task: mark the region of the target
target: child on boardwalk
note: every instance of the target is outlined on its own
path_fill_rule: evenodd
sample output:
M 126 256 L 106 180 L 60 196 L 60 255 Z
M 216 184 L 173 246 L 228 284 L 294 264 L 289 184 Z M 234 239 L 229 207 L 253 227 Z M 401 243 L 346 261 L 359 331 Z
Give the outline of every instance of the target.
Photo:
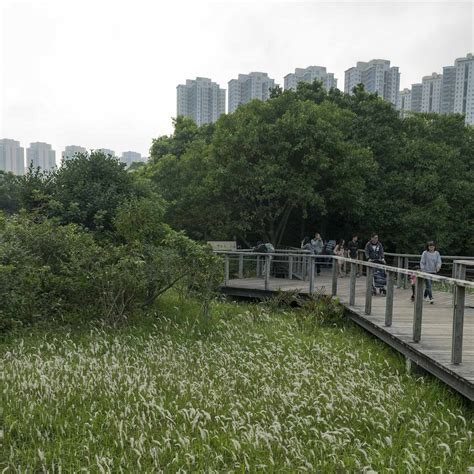
M 340 239 L 334 249 L 334 254 L 338 256 L 343 257 L 345 256 L 345 251 L 344 247 L 345 245 L 345 241 L 344 239 Z M 338 271 L 339 277 L 344 277 L 343 269 L 344 261 L 340 260 L 339 259 L 337 263 L 338 265 Z
M 417 278 L 415 274 L 411 273 L 409 275 L 409 280 L 411 284 L 412 293 L 411 297 L 411 301 L 413 302 L 415 298 L 415 294 L 416 282 Z M 415 271 L 419 271 L 420 270 L 420 266 L 416 266 L 412 269 Z

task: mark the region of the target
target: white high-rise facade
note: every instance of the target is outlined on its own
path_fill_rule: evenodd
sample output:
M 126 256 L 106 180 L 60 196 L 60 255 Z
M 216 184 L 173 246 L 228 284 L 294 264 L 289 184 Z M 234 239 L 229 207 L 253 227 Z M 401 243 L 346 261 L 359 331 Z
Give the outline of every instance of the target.
M 294 73 L 290 73 L 284 77 L 284 90 L 296 90 L 298 82 L 314 83 L 314 80 L 318 80 L 323 83 L 323 87 L 327 90 L 337 87 L 337 79 L 334 78 L 334 73 L 327 73 L 326 67 L 318 66 L 310 66 L 306 68 L 296 68 Z
M 127 167 L 131 165 L 134 162 L 141 162 L 145 161 L 142 158 L 140 153 L 131 151 L 125 151 L 127 152 L 123 152 L 121 158 L 121 162 L 126 163 Z
M 192 118 L 198 126 L 216 122 L 221 115 L 225 113 L 225 89 L 222 89 L 217 83 L 213 82 L 208 78 L 198 77 L 194 80 L 186 80 L 186 85 L 177 85 L 177 115 Z
M 411 111 L 414 112 L 421 112 L 422 108 L 422 95 L 423 85 L 420 83 L 415 83 L 417 84 L 412 84 L 411 93 Z
M 65 149 L 62 153 L 62 159 L 64 160 L 68 160 L 72 159 L 78 154 L 87 154 L 87 149 L 81 146 L 71 145 L 65 147 Z
M 24 153 L 24 149 L 21 147 L 19 142 L 11 139 L 0 139 L 0 170 L 13 173 L 17 175 L 23 175 L 25 172 Z
M 352 93 L 352 89 L 359 84 L 363 84 L 366 91 L 372 93 L 377 93 L 378 96 L 390 102 L 396 106 L 398 102 L 398 98 L 400 82 L 400 75 L 398 67 L 390 67 L 390 60 L 374 59 L 368 62 L 357 62 L 356 66 L 345 71 L 345 82 L 344 89 L 346 93 Z
M 275 87 L 275 83 L 274 79 L 269 78 L 268 74 L 263 72 L 252 72 L 248 74 L 239 74 L 237 79 L 232 79 L 228 84 L 228 105 L 229 113 L 233 113 L 237 109 L 239 105 L 245 104 L 255 99 L 265 101 L 270 98 L 270 89 Z
M 441 98 L 440 113 L 445 114 L 449 114 L 454 112 L 454 103 L 456 80 L 456 66 L 446 66 L 448 67 L 443 67 L 443 71 L 441 89 Z
M 409 115 L 411 111 L 411 106 L 412 92 L 410 89 L 406 88 L 402 91 L 400 91 L 398 101 L 397 108 L 400 112 L 400 116 L 403 118 Z
M 52 148 L 50 144 L 45 143 L 41 142 L 34 142 L 30 144 L 30 148 L 27 148 L 27 166 L 29 167 L 31 163 L 35 169 L 38 167 L 45 171 L 51 170 L 56 167 L 56 161 L 55 152 Z
M 466 57 L 456 59 L 454 67 L 456 68 L 456 72 L 454 100 L 454 113 L 460 113 L 465 114 L 465 118 L 466 124 L 474 125 L 474 57 L 472 53 L 468 53 Z
M 429 76 L 424 76 L 422 79 L 422 92 L 421 111 L 427 113 L 440 113 L 441 107 L 441 97 L 442 75 L 434 72 Z

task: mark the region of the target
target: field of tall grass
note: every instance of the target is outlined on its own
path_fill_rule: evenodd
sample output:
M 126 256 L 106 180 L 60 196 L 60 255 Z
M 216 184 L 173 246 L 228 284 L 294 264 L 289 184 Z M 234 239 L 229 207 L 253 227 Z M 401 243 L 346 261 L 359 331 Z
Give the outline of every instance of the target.
M 155 312 L 120 328 L 42 329 L 10 336 L 0 344 L 2 415 L 0 472 L 154 472 L 158 471 L 321 472 L 474 472 L 473 408 L 433 378 L 407 375 L 403 358 L 349 323 L 341 321 L 336 307 L 326 309 L 314 301 L 301 310 L 269 304 L 249 305 L 225 302 L 214 303 L 210 320 L 201 317 L 196 303 L 170 295 Z

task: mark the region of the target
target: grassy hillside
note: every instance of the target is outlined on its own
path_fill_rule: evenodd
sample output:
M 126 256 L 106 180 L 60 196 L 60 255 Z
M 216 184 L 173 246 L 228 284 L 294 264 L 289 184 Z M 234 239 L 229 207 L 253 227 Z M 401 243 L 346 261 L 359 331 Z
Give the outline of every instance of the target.
M 63 471 L 124 472 L 178 471 L 294 471 L 345 472 L 349 471 L 420 472 L 465 472 L 474 465 L 473 412 L 459 397 L 433 379 L 406 375 L 403 359 L 349 323 L 331 323 L 338 318 L 334 308 L 329 315 L 316 304 L 305 310 L 278 309 L 274 306 L 215 303 L 210 321 L 201 321 L 196 303 L 170 296 L 155 314 L 119 329 L 97 328 L 71 332 L 46 329 L 11 337 L 0 345 L 0 364 L 2 368 L 3 448 L 0 452 L 1 472 Z

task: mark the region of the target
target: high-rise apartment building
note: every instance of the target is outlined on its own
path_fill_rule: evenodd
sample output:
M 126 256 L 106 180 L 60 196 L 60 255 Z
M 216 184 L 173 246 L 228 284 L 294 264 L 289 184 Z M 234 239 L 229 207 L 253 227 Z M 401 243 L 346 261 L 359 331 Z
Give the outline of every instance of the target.
M 412 92 L 410 89 L 406 88 L 402 91 L 400 91 L 397 105 L 397 109 L 400 111 L 400 115 L 402 118 L 407 116 L 410 114 L 411 110 L 411 106 Z
M 23 175 L 25 172 L 24 153 L 24 149 L 21 147 L 19 142 L 11 139 L 0 139 L 0 170 L 13 173 L 17 175 Z
M 334 73 L 327 73 L 326 67 L 316 66 L 310 66 L 306 68 L 296 68 L 294 73 L 287 74 L 284 78 L 284 90 L 296 90 L 298 82 L 314 83 L 314 80 L 318 80 L 323 83 L 323 87 L 327 90 L 337 87 L 337 79 L 334 78 Z
M 443 71 L 441 87 L 441 98 L 440 113 L 445 114 L 449 114 L 454 112 L 454 103 L 456 80 L 456 66 L 448 66 L 447 67 L 443 67 Z
M 87 154 L 87 152 L 86 148 L 79 146 L 73 145 L 69 145 L 71 146 L 66 146 L 64 151 L 62 153 L 62 159 L 64 160 L 68 160 L 72 159 L 78 154 Z
M 228 84 L 228 105 L 229 113 L 233 113 L 237 109 L 239 105 L 245 104 L 255 99 L 264 101 L 270 99 L 270 89 L 275 87 L 275 83 L 274 79 L 269 78 L 268 74 L 263 72 L 252 72 L 248 74 L 239 74 L 237 79 L 232 79 Z
M 346 93 L 352 93 L 353 88 L 359 84 L 363 84 L 366 91 L 372 93 L 377 93 L 379 97 L 389 101 L 396 106 L 398 101 L 399 88 L 400 84 L 400 75 L 398 67 L 390 67 L 390 61 L 381 59 L 375 59 L 368 62 L 357 62 L 356 66 L 345 71 L 345 82 L 344 89 Z
M 134 162 L 143 162 L 143 160 L 140 153 L 131 151 L 125 151 L 127 152 L 123 152 L 121 158 L 121 162 L 126 163 L 127 167 L 131 165 Z
M 29 148 L 27 148 L 27 166 L 29 167 L 31 163 L 34 168 L 40 167 L 44 171 L 48 171 L 53 169 L 56 165 L 56 159 L 55 152 L 52 148 L 50 144 L 45 143 L 41 142 L 35 142 L 31 143 Z
M 222 89 L 217 83 L 213 82 L 208 78 L 198 77 L 194 80 L 186 80 L 186 85 L 177 85 L 177 115 L 185 116 L 193 119 L 199 127 L 204 124 L 216 122 L 220 116 L 225 113 L 225 89 Z
M 474 125 L 474 57 L 472 53 L 468 53 L 466 57 L 455 59 L 456 78 L 454 100 L 454 113 L 460 113 L 465 114 L 465 118 L 466 124 Z
M 422 79 L 422 94 L 421 111 L 427 113 L 440 113 L 441 101 L 441 97 L 442 75 L 434 72 L 429 76 L 424 76 Z
M 420 83 L 415 83 L 417 84 L 412 84 L 411 93 L 411 111 L 414 112 L 421 112 L 422 108 L 422 95 L 423 85 Z

